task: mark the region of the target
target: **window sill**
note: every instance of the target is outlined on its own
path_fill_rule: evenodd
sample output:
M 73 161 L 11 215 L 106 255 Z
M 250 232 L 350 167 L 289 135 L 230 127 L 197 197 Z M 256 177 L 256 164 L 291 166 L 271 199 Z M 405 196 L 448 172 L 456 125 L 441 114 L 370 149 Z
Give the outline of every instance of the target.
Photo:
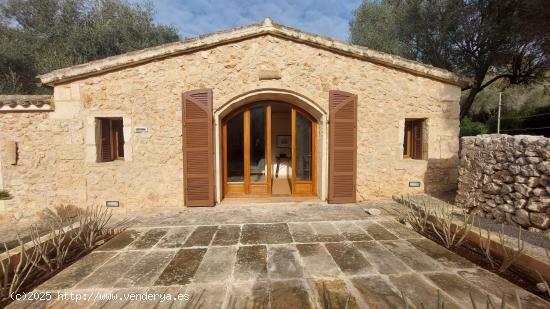
M 401 158 L 404 160 L 402 161 L 413 162 L 426 162 L 429 160 L 425 159 L 414 159 L 405 157 Z
M 118 165 L 122 165 L 127 161 L 119 159 L 118 160 L 103 162 L 90 162 L 89 164 L 92 166 L 105 166 Z

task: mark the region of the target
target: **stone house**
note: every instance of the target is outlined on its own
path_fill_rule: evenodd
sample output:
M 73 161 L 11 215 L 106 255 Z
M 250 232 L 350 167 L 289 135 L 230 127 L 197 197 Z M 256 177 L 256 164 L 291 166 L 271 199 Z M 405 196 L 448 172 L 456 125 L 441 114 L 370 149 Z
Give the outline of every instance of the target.
M 393 194 L 416 192 L 443 193 L 456 187 L 459 140 L 459 98 L 466 81 L 448 71 L 372 50 L 278 25 L 267 19 L 262 23 L 141 50 L 50 72 L 39 77 L 43 84 L 53 88 L 53 97 L 0 96 L 0 188 L 8 189 L 15 198 L 3 202 L 3 209 L 12 213 L 31 214 L 47 206 L 66 204 L 82 205 L 110 203 L 126 210 L 135 210 L 144 207 L 175 207 L 219 204 L 224 198 L 286 196 L 342 203 L 389 197 Z

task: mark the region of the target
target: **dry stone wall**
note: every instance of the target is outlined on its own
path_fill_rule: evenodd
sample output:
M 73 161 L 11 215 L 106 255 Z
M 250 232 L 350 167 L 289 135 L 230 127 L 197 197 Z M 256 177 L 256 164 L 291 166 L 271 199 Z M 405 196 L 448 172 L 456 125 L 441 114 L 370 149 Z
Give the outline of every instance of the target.
M 458 192 L 456 202 L 459 206 L 470 208 L 478 208 L 485 217 L 510 224 L 519 225 L 534 231 L 550 230 L 550 137 L 518 135 L 514 136 L 504 135 L 480 135 L 475 137 L 462 137 L 461 144 Z

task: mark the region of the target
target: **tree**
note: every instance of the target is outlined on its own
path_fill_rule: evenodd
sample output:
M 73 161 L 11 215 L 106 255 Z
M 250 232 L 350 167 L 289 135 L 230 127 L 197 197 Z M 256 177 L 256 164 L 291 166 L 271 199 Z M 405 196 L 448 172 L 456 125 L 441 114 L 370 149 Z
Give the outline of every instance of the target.
M 363 45 L 439 67 L 470 77 L 472 81 L 467 93 L 461 103 L 461 119 L 467 115 L 478 93 L 496 81 L 503 80 L 508 84 L 524 84 L 543 77 L 545 72 L 550 68 L 550 1 L 546 0 L 387 0 L 378 1 L 366 0 L 355 12 L 350 25 L 352 42 Z
M 153 24 L 153 5 L 149 2 L 131 4 L 122 0 L 0 0 L 0 93 L 38 93 L 47 92 L 51 90 L 37 86 L 36 76 L 59 68 L 70 66 L 127 52 L 178 40 L 177 32 L 173 27 Z

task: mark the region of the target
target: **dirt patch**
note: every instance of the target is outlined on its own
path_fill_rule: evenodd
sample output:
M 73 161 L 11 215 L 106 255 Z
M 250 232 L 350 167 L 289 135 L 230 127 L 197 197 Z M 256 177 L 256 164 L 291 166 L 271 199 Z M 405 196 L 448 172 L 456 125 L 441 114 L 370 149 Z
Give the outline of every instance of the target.
M 522 270 L 514 266 L 509 267 L 505 272 L 499 272 L 493 268 L 478 245 L 469 241 L 464 241 L 461 246 L 448 249 L 467 259 L 473 263 L 505 279 L 521 288 L 526 290 L 546 300 L 550 300 L 549 294 L 539 291 L 535 285 L 540 282 L 534 280 L 530 277 L 525 275 Z M 430 233 L 425 233 L 422 235 L 444 247 L 444 245 L 437 235 Z M 497 264 L 500 264 L 498 259 L 495 255 L 494 259 Z M 500 225 L 498 225 L 498 229 L 494 231 L 500 230 Z M 482 228 L 486 228 L 483 225 Z
M 502 230 L 505 235 L 512 237 L 517 237 L 519 232 L 520 227 L 512 225 L 504 224 L 497 223 L 493 220 L 485 218 L 479 218 L 479 224 L 482 229 L 489 230 L 497 233 Z M 526 242 L 539 247 L 550 249 L 550 239 L 545 235 L 541 233 L 529 231 L 529 230 L 522 229 L 522 239 Z M 478 227 L 478 222 L 475 222 L 475 226 Z

